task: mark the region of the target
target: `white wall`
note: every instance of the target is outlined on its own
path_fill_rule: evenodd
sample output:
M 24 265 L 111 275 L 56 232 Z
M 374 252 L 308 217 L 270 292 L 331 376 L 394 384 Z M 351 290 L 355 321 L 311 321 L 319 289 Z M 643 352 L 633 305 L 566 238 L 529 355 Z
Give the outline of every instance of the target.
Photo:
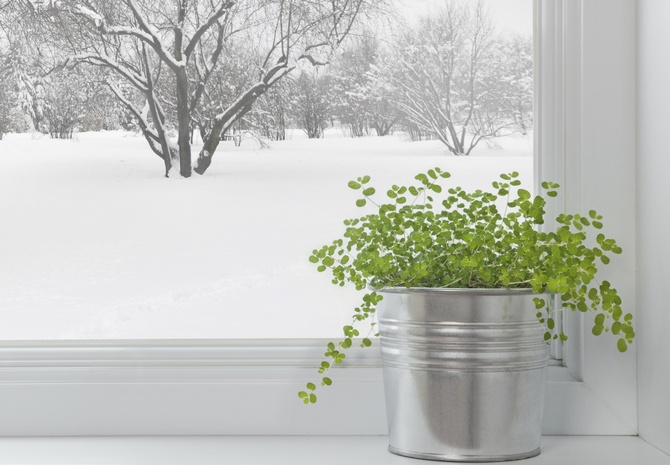
M 640 436 L 665 452 L 670 454 L 670 294 L 670 193 L 668 189 L 670 177 L 670 0 L 637 0 L 638 56 L 638 88 L 637 207 L 638 269 L 637 278 L 638 300 L 638 363 L 639 431 Z

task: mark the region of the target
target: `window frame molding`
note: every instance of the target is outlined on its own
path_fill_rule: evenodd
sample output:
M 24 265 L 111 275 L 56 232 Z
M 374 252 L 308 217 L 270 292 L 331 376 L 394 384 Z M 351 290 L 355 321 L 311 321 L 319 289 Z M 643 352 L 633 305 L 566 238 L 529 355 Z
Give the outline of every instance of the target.
M 300 403 L 296 393 L 313 375 L 324 353 L 325 340 L 305 339 L 298 340 L 6 341 L 0 343 L 0 436 L 137 435 L 377 435 L 387 433 L 379 349 L 351 349 L 346 368 L 337 368 L 334 387 L 322 390 L 319 404 L 307 408 Z M 635 216 L 634 198 L 635 122 L 628 129 L 629 113 L 635 116 L 635 4 L 629 0 L 535 0 L 536 24 L 543 28 L 536 36 L 536 116 L 536 179 L 557 179 L 565 189 L 560 204 L 566 210 L 582 210 L 582 204 L 600 210 L 618 239 L 622 231 L 625 255 L 608 274 L 622 292 L 625 302 L 635 302 L 634 273 L 634 230 L 625 223 Z M 591 338 L 581 315 L 566 315 L 567 330 L 572 336 L 565 348 L 566 367 L 550 366 L 543 434 L 637 435 L 635 346 L 625 355 L 617 354 L 611 337 Z M 613 77 L 604 90 L 597 86 L 609 68 L 631 65 L 632 79 L 627 71 Z M 619 147 L 602 147 L 608 130 L 619 130 Z M 631 92 L 613 103 L 612 92 L 627 92 Z M 632 38 L 632 51 L 617 45 Z M 609 162 L 607 173 L 599 173 L 596 168 Z
M 558 203 L 560 207 L 547 212 L 554 216 L 562 211 L 581 212 L 594 208 L 605 217 L 606 231 L 616 238 L 626 253 L 616 259 L 601 276 L 614 282 L 629 311 L 635 315 L 635 244 L 636 86 L 636 21 L 635 2 L 628 0 L 535 0 L 536 27 L 544 29 L 536 37 L 536 114 L 539 122 L 536 126 L 536 182 L 553 179 L 563 186 Z M 557 352 L 562 356 L 568 375 L 573 381 L 559 388 L 550 381 L 547 395 L 557 395 L 545 408 L 545 414 L 564 416 L 559 430 L 550 434 L 637 434 L 636 349 L 634 345 L 626 354 L 618 354 L 611 337 L 594 338 L 590 334 L 591 325 L 582 314 L 569 312 L 564 316 L 565 332 L 573 336 Z M 590 409 L 590 413 L 581 412 L 582 407 Z M 608 412 L 612 423 L 606 424 Z

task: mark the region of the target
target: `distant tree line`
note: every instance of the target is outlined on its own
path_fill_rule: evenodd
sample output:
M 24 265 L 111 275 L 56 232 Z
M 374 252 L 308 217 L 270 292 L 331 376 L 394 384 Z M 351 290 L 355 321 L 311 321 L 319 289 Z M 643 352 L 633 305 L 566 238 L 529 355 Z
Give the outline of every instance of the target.
M 349 39 L 338 55 L 326 66 L 298 72 L 283 82 L 282 86 L 260 98 L 257 105 L 243 120 L 239 126 L 273 140 L 284 140 L 287 126 L 300 128 L 311 138 L 320 138 L 328 126 L 340 125 L 352 138 L 372 135 L 385 136 L 397 131 L 403 132 L 412 140 L 437 139 L 444 143 L 450 152 L 457 155 L 468 155 L 479 143 L 514 133 L 526 134 L 532 126 L 533 92 L 533 59 L 532 36 L 500 35 L 495 32 L 491 18 L 482 4 L 448 3 L 436 14 L 421 19 L 414 25 L 397 28 L 391 41 L 367 31 Z
M 372 17 L 381 0 L 321 0 L 307 3 L 288 0 L 249 0 L 234 2 L 202 0 L 176 0 L 168 5 L 161 0 L 44 0 L 0 0 L 0 134 L 30 130 L 51 134 L 55 138 L 71 138 L 74 132 L 120 129 L 141 131 L 151 148 L 164 161 L 166 176 L 172 169 L 184 176 L 190 175 L 192 165 L 200 175 L 206 170 L 219 143 L 227 134 L 248 132 L 271 140 L 284 140 L 290 127 L 300 128 L 311 138 L 321 138 L 328 127 L 338 125 L 351 137 L 384 136 L 400 130 L 413 140 L 438 139 L 455 155 L 468 155 L 479 143 L 516 132 L 526 133 L 532 126 L 532 38 L 497 33 L 483 3 L 452 1 L 414 24 L 395 24 L 392 36 L 375 33 L 359 21 L 364 11 Z M 193 162 L 190 151 L 196 135 L 204 145 Z

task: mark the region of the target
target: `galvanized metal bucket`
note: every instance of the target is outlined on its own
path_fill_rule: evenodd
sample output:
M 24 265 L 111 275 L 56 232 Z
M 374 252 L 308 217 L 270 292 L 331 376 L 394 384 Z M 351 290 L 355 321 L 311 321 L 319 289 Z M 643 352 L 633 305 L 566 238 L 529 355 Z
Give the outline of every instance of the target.
M 378 311 L 389 433 L 389 450 L 396 454 L 417 458 L 448 461 L 477 462 L 516 460 L 540 454 L 541 425 L 549 350 L 543 339 L 543 330 L 537 319 L 533 298 L 538 296 L 529 290 L 391 288 L 380 291 L 384 298 L 378 305 Z

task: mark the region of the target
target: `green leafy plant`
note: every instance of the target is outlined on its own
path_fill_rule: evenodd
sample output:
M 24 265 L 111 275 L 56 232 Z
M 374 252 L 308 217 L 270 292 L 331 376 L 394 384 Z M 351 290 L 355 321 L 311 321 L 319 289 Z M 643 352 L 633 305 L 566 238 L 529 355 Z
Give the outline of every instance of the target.
M 557 331 L 550 296 L 559 295 L 564 308 L 593 315 L 592 334 L 610 333 L 616 337 L 618 350 L 624 353 L 635 337 L 631 313 L 623 314 L 620 296 L 608 281 L 597 281 L 596 276 L 599 264 L 609 265 L 611 255 L 623 252 L 614 240 L 594 231 L 602 229 L 602 216 L 592 209 L 587 215 L 561 214 L 556 219 L 557 227 L 550 232 L 539 226 L 545 223 L 545 198 L 523 189 L 517 172 L 500 175 L 500 180 L 492 183 L 493 192 L 466 192 L 460 187 L 443 187 L 443 181 L 451 176 L 437 167 L 415 176 L 416 184 L 407 186 L 392 186 L 386 193 L 386 203 L 376 201 L 377 189 L 369 186 L 370 176 L 365 176 L 349 182 L 348 187 L 361 193 L 356 206 L 374 205 L 377 212 L 344 222 L 346 229 L 343 236 L 313 252 L 309 259 L 321 273 L 330 270 L 333 283 L 340 286 L 351 283 L 359 290 L 367 290 L 359 307 L 355 308 L 352 323 L 343 327 L 343 340 L 329 343 L 318 374 L 323 375 L 346 358 L 344 352 L 362 335 L 356 325 L 367 320 L 371 322 L 359 345 L 366 347 L 372 345 L 371 336 L 376 335 L 374 316 L 376 306 L 383 298 L 377 291 L 386 287 L 465 288 L 530 288 L 544 297 L 535 299 L 538 320 L 545 327 L 544 340 L 567 339 L 566 335 Z M 298 396 L 305 404 L 316 403 L 317 383 L 310 382 Z M 541 192 L 550 198 L 558 196 L 559 184 L 543 181 Z M 324 375 L 319 386 L 331 386 L 332 380 Z

